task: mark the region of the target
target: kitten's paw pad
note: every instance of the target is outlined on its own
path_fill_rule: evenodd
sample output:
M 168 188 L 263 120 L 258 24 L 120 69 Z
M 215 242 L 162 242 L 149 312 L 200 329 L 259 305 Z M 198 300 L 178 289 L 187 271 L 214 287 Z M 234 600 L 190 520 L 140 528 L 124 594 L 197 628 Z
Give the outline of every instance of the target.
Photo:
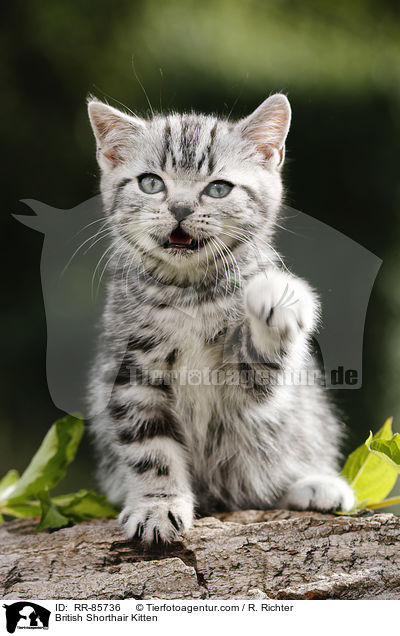
M 158 543 L 169 543 L 173 541 L 191 527 L 193 519 L 193 508 L 192 504 L 183 498 L 174 497 L 164 500 L 146 501 L 142 500 L 133 505 L 126 506 L 119 515 L 119 522 L 126 537 L 141 539 L 145 544 Z
M 250 281 L 245 293 L 245 302 L 249 315 L 283 336 L 290 337 L 294 335 L 301 329 L 309 332 L 314 326 L 317 308 L 313 293 L 306 282 L 278 270 L 271 272 L 259 274 Z
M 323 512 L 333 511 L 337 510 L 348 511 L 354 507 L 355 499 L 353 490 L 343 477 L 335 476 L 317 475 L 301 479 L 291 486 L 286 494 L 282 499 L 280 503 L 280 507 L 301 510 L 313 509 Z

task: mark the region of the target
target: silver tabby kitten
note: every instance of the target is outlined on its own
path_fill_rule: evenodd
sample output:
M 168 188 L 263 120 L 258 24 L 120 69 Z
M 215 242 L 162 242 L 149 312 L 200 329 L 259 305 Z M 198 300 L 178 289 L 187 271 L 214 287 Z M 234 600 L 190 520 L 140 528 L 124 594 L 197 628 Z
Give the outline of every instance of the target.
M 92 371 L 90 396 L 94 417 L 91 425 L 99 455 L 99 481 L 111 500 L 122 507 L 120 522 L 127 537 L 139 536 L 144 542 L 170 541 L 191 526 L 195 512 L 210 513 L 217 510 L 277 507 L 350 510 L 354 501 L 352 489 L 337 473 L 341 427 L 319 385 L 303 386 L 277 381 L 284 371 L 314 368 L 307 345 L 318 320 L 318 302 L 309 284 L 278 267 L 272 243 L 282 192 L 280 171 L 290 119 L 290 105 L 284 94 L 270 96 L 248 117 L 235 123 L 212 116 L 192 114 L 155 116 L 149 121 L 123 113 L 94 99 L 89 102 L 89 115 L 97 143 L 97 156 L 101 171 L 101 191 L 112 234 L 114 265 L 110 276 L 98 355 Z M 193 371 L 201 372 L 201 382 L 187 381 Z

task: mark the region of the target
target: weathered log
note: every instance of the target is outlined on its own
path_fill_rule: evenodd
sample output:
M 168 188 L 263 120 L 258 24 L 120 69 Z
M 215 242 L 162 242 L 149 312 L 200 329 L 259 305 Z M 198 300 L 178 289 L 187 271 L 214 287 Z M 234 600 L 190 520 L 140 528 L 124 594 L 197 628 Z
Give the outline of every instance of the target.
M 30 520 L 13 521 L 0 525 L 0 595 L 5 599 L 206 599 L 261 598 L 288 599 L 400 599 L 400 519 L 391 514 L 379 514 L 354 517 L 305 512 L 280 511 L 242 511 L 200 519 L 185 537 L 168 547 L 156 546 L 145 550 L 139 542 L 125 540 L 115 520 L 100 520 L 81 524 L 51 532 L 34 533 L 34 522 Z

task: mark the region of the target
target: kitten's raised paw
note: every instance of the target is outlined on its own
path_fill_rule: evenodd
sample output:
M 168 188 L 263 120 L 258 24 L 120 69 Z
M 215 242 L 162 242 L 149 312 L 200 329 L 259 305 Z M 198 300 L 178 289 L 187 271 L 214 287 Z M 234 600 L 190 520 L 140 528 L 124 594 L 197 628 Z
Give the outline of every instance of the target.
M 177 497 L 168 497 L 160 501 L 160 499 L 155 497 L 144 498 L 132 506 L 128 505 L 123 509 L 119 516 L 119 522 L 126 537 L 130 539 L 137 538 L 147 544 L 156 543 L 170 543 L 190 528 L 193 520 L 193 509 L 192 504 L 185 499 Z
M 311 509 L 326 512 L 340 510 L 347 512 L 353 508 L 355 501 L 354 492 L 344 478 L 338 476 L 318 475 L 314 475 L 299 480 L 292 485 L 279 503 L 279 507 L 292 509 L 303 510 Z
M 245 299 L 246 305 L 250 318 L 255 319 L 274 332 L 281 338 L 291 338 L 301 329 L 309 332 L 313 328 L 317 313 L 317 305 L 311 288 L 303 281 L 279 270 L 272 271 L 259 274 L 250 281 L 246 290 Z

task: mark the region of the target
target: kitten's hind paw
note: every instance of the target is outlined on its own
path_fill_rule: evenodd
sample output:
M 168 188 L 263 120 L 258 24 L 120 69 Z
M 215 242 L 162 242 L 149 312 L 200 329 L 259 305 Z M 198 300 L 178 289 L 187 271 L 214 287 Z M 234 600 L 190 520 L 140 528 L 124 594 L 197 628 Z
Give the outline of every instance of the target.
M 292 485 L 279 503 L 279 508 L 285 508 L 301 510 L 311 509 L 326 512 L 340 510 L 345 511 L 350 511 L 354 506 L 355 501 L 354 492 L 345 479 L 339 476 L 319 475 L 313 475 L 299 480 Z
M 169 543 L 173 541 L 191 527 L 193 519 L 193 506 L 191 502 L 183 498 L 175 496 L 168 497 L 161 499 L 156 496 L 149 496 L 148 498 L 144 498 L 133 505 L 127 505 L 122 511 L 119 516 L 119 522 L 125 535 L 129 539 L 136 538 L 147 544 L 156 543 Z

